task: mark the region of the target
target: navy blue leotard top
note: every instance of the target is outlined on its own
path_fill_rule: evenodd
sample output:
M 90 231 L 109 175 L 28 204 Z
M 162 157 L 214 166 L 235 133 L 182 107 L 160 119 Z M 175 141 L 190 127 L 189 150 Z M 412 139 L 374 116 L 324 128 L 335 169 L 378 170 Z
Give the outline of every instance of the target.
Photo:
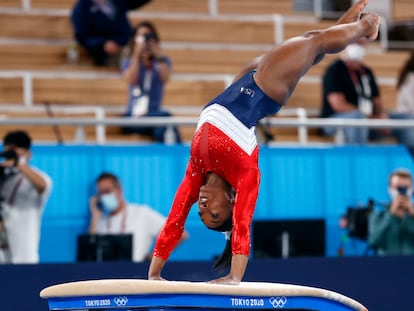
M 220 105 L 224 107 L 229 111 L 248 128 L 254 127 L 259 120 L 269 115 L 277 113 L 282 106 L 269 97 L 258 87 L 253 78 L 255 71 L 250 71 L 237 81 L 230 86 L 225 91 L 208 103 L 204 109 L 214 104 Z

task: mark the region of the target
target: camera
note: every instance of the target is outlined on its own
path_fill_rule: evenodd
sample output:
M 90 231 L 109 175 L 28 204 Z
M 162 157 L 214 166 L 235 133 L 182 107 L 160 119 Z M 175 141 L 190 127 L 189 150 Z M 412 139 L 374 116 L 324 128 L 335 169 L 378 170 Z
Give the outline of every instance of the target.
M 0 152 L 0 158 L 11 159 L 13 159 L 17 160 L 18 158 L 18 156 L 16 152 L 14 151 L 16 150 L 8 150 Z
M 153 33 L 145 33 L 147 34 L 140 35 L 134 39 L 138 43 L 147 43 L 152 40 L 155 40 L 156 37 L 155 36 Z
M 14 165 L 16 165 L 18 160 L 18 156 L 15 150 L 8 150 L 0 152 L 0 158 L 3 158 L 7 160 L 13 159 L 14 161 Z M 9 170 L 10 172 L 10 168 L 6 167 L 0 166 L 0 178 L 5 176 L 5 174 L 6 176 Z
M 348 232 L 348 236 L 359 239 L 363 241 L 367 240 L 368 234 L 368 220 L 369 216 L 374 209 L 374 201 L 370 198 L 367 205 L 363 207 L 349 207 L 345 215 L 342 216 L 346 219 L 346 228 Z
M 155 40 L 155 37 L 153 33 L 148 33 L 143 35 L 144 39 L 144 42 L 148 42 L 152 40 Z
M 409 188 L 406 186 L 399 186 L 401 187 L 397 187 L 397 190 L 400 195 L 405 196 L 409 196 Z

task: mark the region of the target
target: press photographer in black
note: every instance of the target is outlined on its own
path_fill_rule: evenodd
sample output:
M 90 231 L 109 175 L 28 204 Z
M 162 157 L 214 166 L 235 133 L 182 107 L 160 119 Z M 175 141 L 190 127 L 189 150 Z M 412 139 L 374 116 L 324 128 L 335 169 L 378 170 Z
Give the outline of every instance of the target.
M 368 228 L 368 242 L 376 251 L 378 255 L 405 255 L 414 254 L 414 208 L 412 200 L 413 191 L 412 176 L 408 170 L 403 169 L 399 169 L 391 173 L 389 180 L 389 185 L 388 189 L 391 199 L 391 201 L 385 210 L 377 211 L 372 212 L 369 217 Z
M 38 250 L 40 237 L 40 230 L 42 214 L 45 205 L 49 197 L 52 184 L 50 177 L 45 173 L 38 169 L 29 165 L 32 154 L 31 149 L 31 139 L 27 133 L 19 130 L 8 132 L 3 139 L 3 149 L 0 155 L 0 173 L 1 171 L 0 184 L 1 208 L 0 213 L 3 223 L 5 232 L 2 233 L 6 237 L 7 247 L 1 249 L 0 259 L 6 263 L 37 263 L 39 260 L 39 254 Z

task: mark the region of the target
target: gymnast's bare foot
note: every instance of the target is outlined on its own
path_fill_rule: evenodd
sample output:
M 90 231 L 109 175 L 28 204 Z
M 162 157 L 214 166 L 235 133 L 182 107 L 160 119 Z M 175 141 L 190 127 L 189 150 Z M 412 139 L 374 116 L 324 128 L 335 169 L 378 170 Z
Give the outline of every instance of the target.
M 354 22 L 358 20 L 361 12 L 365 8 L 368 3 L 368 0 L 360 0 L 353 5 L 338 19 L 337 24 L 345 24 Z
M 366 28 L 366 32 L 365 37 L 369 40 L 375 40 L 377 37 L 380 24 L 380 17 L 378 14 L 374 13 L 365 13 L 361 16 L 361 21 L 362 25 Z

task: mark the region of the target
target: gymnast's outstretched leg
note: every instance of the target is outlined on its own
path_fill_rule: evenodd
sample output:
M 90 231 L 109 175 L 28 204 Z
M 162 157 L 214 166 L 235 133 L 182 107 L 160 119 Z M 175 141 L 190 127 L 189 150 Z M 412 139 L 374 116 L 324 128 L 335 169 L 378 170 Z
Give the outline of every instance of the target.
M 326 53 L 336 53 L 341 51 L 349 44 L 361 38 L 376 39 L 378 32 L 380 18 L 377 14 L 369 13 L 363 14 L 360 19 L 361 12 L 367 4 L 369 0 L 360 0 L 351 7 L 337 22 L 334 26 L 321 30 L 310 31 L 301 36 L 291 38 L 280 45 L 275 47 L 261 57 L 248 64 L 241 74 L 255 67 L 256 71 L 254 78 L 257 84 L 264 92 L 268 96 L 282 105 L 286 103 L 295 88 L 298 81 L 311 67 L 319 62 L 323 58 Z
M 255 80 L 259 87 L 270 97 L 282 105 L 286 103 L 300 78 L 314 65 L 318 63 L 326 53 L 336 53 L 341 51 L 349 44 L 361 38 L 375 39 L 377 37 L 380 19 L 378 15 L 370 13 L 365 14 L 359 19 L 360 13 L 367 4 L 368 0 L 361 0 L 352 6 L 338 21 L 336 25 L 326 29 L 317 31 L 309 31 L 302 36 L 296 37 L 286 41 L 263 56 L 258 65 Z

